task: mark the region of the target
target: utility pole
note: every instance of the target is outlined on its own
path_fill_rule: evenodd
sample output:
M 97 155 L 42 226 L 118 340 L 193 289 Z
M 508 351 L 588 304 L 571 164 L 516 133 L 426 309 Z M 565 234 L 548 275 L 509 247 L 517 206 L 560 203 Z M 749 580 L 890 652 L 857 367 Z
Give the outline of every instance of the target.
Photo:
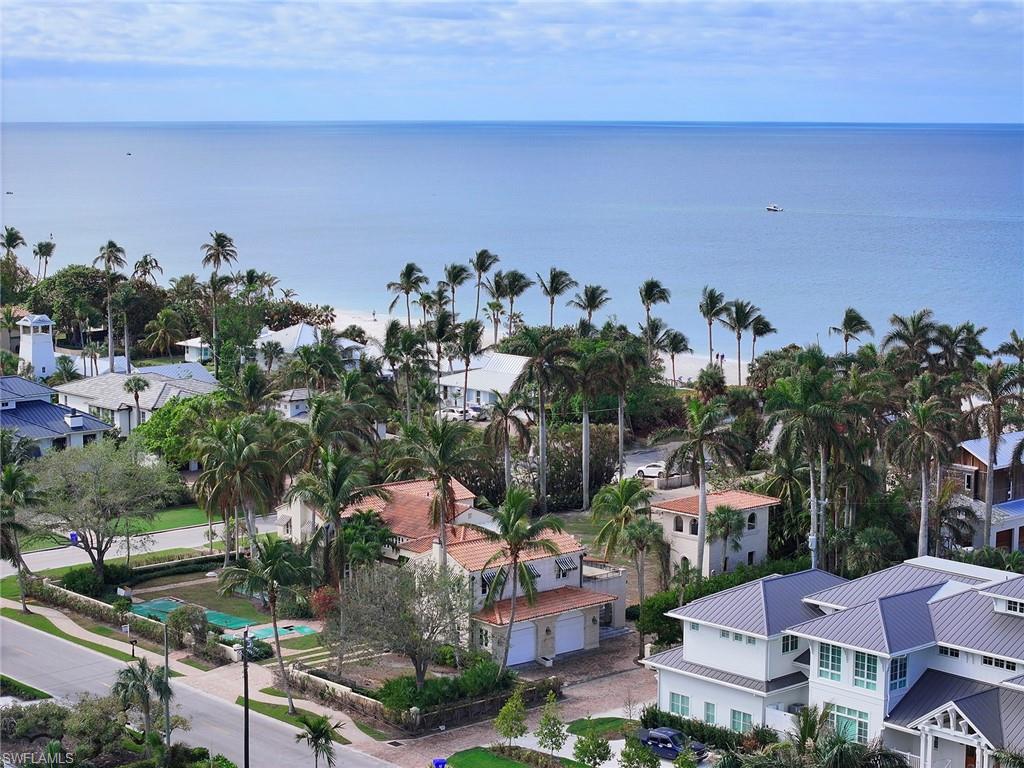
M 164 669 L 165 673 L 163 702 L 165 726 L 165 743 L 168 748 L 170 747 L 171 731 L 171 717 L 169 703 L 169 682 L 170 678 L 169 673 L 168 627 L 165 621 L 163 628 L 164 640 Z
M 243 768 L 249 768 L 249 694 L 248 671 L 248 658 L 250 650 L 249 629 L 248 624 L 243 631 L 242 657 L 243 665 L 243 686 L 244 708 L 244 724 L 243 728 L 244 740 L 244 751 Z

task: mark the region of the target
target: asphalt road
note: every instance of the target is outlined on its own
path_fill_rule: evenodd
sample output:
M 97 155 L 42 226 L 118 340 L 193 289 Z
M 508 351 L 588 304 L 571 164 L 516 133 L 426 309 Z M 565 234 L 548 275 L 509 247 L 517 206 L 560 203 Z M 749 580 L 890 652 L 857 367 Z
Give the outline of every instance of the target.
M 106 694 L 122 664 L 111 658 L 7 619 L 0 619 L 0 669 L 4 674 L 50 693 L 58 698 L 72 700 L 81 693 Z M 182 742 L 209 747 L 212 753 L 221 753 L 241 767 L 243 758 L 243 711 L 241 707 L 192 688 L 175 678 L 172 682 L 175 695 L 172 706 L 174 712 L 191 718 L 192 730 L 180 734 Z M 312 764 L 311 754 L 306 746 L 295 741 L 296 730 L 277 720 L 252 712 L 250 716 L 250 764 L 252 768 L 277 768 Z M 391 764 L 339 745 L 336 751 L 337 764 L 346 768 L 385 768 Z
M 639 468 L 649 463 L 666 460 L 681 444 L 680 442 L 670 442 L 650 447 L 626 451 L 624 455 L 625 475 L 630 476 L 634 475 Z

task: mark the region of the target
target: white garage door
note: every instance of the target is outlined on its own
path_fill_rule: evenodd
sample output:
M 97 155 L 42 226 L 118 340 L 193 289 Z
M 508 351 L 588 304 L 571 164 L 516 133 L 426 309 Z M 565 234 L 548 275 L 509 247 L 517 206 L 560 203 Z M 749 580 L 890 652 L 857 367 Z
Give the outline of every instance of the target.
M 514 665 L 534 661 L 536 657 L 536 632 L 535 625 L 531 622 L 516 622 L 511 637 L 511 642 L 508 659 L 508 665 Z
M 556 655 L 584 648 L 584 617 L 582 613 L 576 613 L 560 616 L 557 621 L 556 626 L 555 651 Z

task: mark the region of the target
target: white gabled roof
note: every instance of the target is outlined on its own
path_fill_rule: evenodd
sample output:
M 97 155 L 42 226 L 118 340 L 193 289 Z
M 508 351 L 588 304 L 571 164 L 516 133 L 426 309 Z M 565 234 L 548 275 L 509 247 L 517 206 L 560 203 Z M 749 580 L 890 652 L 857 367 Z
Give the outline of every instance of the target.
M 319 342 L 319 329 L 306 323 L 299 323 L 277 331 L 265 329 L 255 341 L 257 349 L 262 344 L 269 341 L 275 341 L 280 343 L 286 354 L 292 355 L 301 347 L 313 345 Z M 355 341 L 340 336 L 336 341 L 340 349 L 360 349 L 366 346 Z
M 1024 439 L 1024 431 L 1017 431 L 1001 434 L 997 448 L 995 465 L 994 470 L 1008 469 L 1011 463 L 1012 454 L 1017 445 Z M 987 466 L 989 458 L 989 441 L 987 437 L 983 437 L 962 442 L 960 446 L 970 453 Z
M 469 369 L 468 388 L 478 391 L 493 392 L 504 395 L 510 392 L 515 381 L 522 371 L 529 359 L 524 356 L 493 352 L 486 352 L 472 360 Z M 460 369 L 441 377 L 440 382 L 442 386 L 462 388 L 465 382 L 465 369 Z

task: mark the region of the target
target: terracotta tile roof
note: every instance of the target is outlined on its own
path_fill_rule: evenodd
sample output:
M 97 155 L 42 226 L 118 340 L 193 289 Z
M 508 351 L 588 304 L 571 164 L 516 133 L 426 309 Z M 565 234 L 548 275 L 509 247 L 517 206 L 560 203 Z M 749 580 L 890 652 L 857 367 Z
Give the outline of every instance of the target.
M 385 484 L 379 487 L 388 492 L 389 496 L 387 500 L 371 497 L 345 510 L 342 516 L 349 516 L 357 511 L 377 511 L 395 535 L 407 539 L 417 539 L 433 535 L 436 530 L 431 523 L 431 504 L 434 494 L 434 482 L 427 480 L 414 480 Z M 455 493 L 457 514 L 471 507 L 476 495 L 457 481 L 453 481 L 453 489 Z
M 470 573 L 482 570 L 492 556 L 502 548 L 502 544 L 479 537 L 460 543 L 448 544 L 448 556 L 457 562 Z M 583 552 L 583 547 L 578 539 L 567 533 L 552 533 L 545 538 L 554 542 L 558 549 L 558 554 L 562 555 Z M 554 554 L 539 548 L 534 548 L 522 554 L 520 559 L 524 562 L 554 556 Z M 489 567 L 497 568 L 508 562 L 505 558 L 493 562 Z
M 450 547 L 453 543 L 463 542 L 483 538 L 483 534 L 469 526 L 458 525 L 448 526 L 447 535 L 447 541 Z M 416 554 L 426 552 L 432 548 L 433 543 L 437 537 L 437 532 L 432 530 L 429 534 L 419 538 L 407 540 L 399 545 L 399 549 Z
M 613 595 L 595 592 L 574 587 L 562 587 L 554 590 L 538 593 L 533 604 L 529 604 L 525 597 L 516 598 L 515 622 L 534 619 L 612 602 L 618 598 Z M 507 625 L 511 599 L 506 599 L 497 602 L 475 614 L 472 618 L 494 625 Z
M 730 490 L 722 492 L 707 494 L 707 506 L 709 513 L 719 506 L 730 506 L 739 510 L 744 510 L 780 504 L 781 500 L 774 497 L 743 491 Z M 698 515 L 699 496 L 688 496 L 673 499 L 656 501 L 652 502 L 652 508 L 672 512 L 693 515 Z

